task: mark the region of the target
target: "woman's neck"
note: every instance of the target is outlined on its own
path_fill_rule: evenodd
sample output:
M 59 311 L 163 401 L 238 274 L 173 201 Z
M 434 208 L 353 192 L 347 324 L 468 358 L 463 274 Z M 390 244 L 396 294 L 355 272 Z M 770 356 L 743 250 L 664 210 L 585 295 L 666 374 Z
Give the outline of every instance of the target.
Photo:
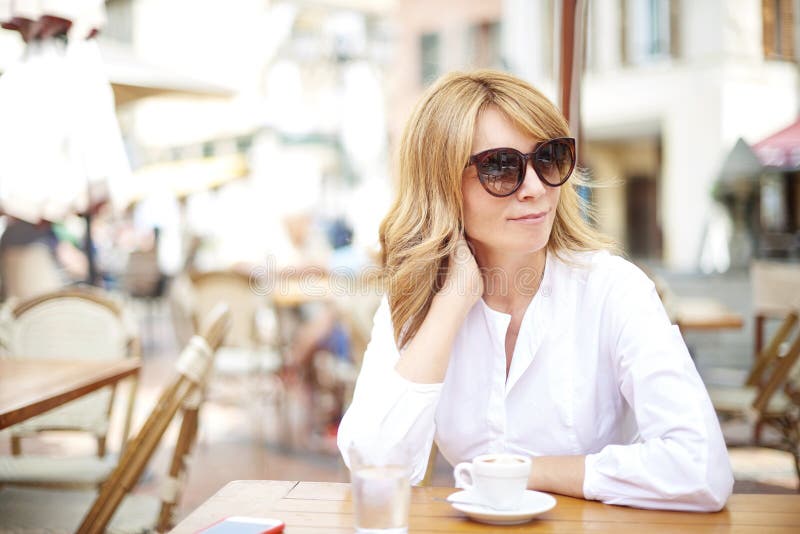
M 475 249 L 475 257 L 484 279 L 484 289 L 483 300 L 493 309 L 514 315 L 519 312 L 523 313 L 538 290 L 544 273 L 546 258 L 546 247 L 534 252 L 526 254 L 510 254 L 494 250 L 489 250 L 476 244 Z

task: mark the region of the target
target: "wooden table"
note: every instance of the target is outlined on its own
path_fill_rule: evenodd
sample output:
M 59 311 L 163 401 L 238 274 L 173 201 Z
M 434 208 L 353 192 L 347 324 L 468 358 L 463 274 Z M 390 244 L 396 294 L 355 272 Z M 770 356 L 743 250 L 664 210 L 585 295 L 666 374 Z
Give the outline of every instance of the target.
M 479 532 L 608 532 L 637 533 L 664 532 L 684 533 L 729 532 L 761 534 L 776 533 L 797 533 L 800 529 L 800 495 L 758 495 L 738 494 L 732 496 L 725 510 L 717 513 L 689 513 L 640 510 L 557 496 L 558 503 L 555 508 L 529 523 L 517 526 L 492 526 L 471 522 L 447 503 L 435 501 L 457 491 L 452 488 L 413 488 L 409 533 Z M 192 533 L 226 516 L 237 515 L 278 518 L 286 522 L 286 534 L 352 533 L 354 529 L 349 484 L 313 482 L 265 481 L 235 481 L 228 484 L 181 522 L 172 532 L 178 534 Z
M 368 269 L 358 275 L 336 274 L 312 274 L 296 277 L 279 277 L 276 281 L 270 295 L 274 304 L 279 307 L 294 307 L 311 302 L 329 302 L 335 300 L 383 294 L 383 279 L 379 272 L 374 269 Z
M 699 297 L 678 297 L 671 304 L 671 316 L 683 333 L 689 330 L 698 331 L 707 331 L 725 329 L 741 329 L 744 323 L 742 315 L 728 308 L 717 300 Z
M 4 428 L 45 412 L 98 389 L 117 382 L 138 372 L 141 366 L 140 359 L 131 358 L 122 360 L 104 361 L 70 360 L 8 359 L 0 359 L 0 429 Z
M 287 308 L 296 307 L 309 302 L 322 302 L 330 299 L 336 289 L 333 279 L 326 275 L 312 275 L 314 276 L 294 277 L 283 277 L 278 279 L 271 295 L 273 303 L 277 306 Z

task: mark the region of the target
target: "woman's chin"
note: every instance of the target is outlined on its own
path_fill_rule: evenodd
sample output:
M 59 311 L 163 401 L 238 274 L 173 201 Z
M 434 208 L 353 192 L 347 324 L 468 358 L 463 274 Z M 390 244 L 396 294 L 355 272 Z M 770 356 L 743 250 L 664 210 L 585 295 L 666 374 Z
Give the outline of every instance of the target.
M 506 254 L 524 254 L 522 255 L 532 254 L 542 250 L 547 246 L 548 240 L 546 239 L 537 239 L 533 240 L 521 240 L 510 243 L 505 243 L 502 247 L 497 247 L 497 251 L 501 251 Z

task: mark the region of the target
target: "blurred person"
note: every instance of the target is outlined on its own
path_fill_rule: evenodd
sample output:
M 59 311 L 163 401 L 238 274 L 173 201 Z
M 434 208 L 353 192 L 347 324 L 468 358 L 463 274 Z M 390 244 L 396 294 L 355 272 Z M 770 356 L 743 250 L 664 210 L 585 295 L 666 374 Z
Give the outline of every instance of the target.
M 123 280 L 124 290 L 131 296 L 135 298 L 157 298 L 162 297 L 170 279 L 161 269 L 159 263 L 159 246 L 161 231 L 157 226 L 140 235 L 137 247 L 130 251 L 127 258 Z
M 52 224 L 52 229 L 56 239 L 55 255 L 66 281 L 70 283 L 81 283 L 88 282 L 89 266 L 89 259 L 82 242 L 82 235 L 86 230 L 84 222 L 76 216 L 71 216 L 61 222 Z
M 121 238 L 128 230 L 129 222 L 123 217 L 116 217 L 110 204 L 105 204 L 99 208 L 91 219 L 92 244 L 94 248 L 96 265 L 99 282 L 103 287 L 109 290 L 118 290 L 124 272 L 127 260 L 128 249 Z
M 58 289 L 63 286 L 65 281 L 62 275 L 57 257 L 58 241 L 51 222 L 43 220 L 35 224 L 6 215 L 6 226 L 0 238 L 0 277 L 3 299 L 26 300 L 40 294 Z
M 453 465 L 487 453 L 513 452 L 533 458 L 528 488 L 610 503 L 646 508 L 715 512 L 724 506 L 733 486 L 731 466 L 717 417 L 677 327 L 671 325 L 651 281 L 637 267 L 613 253 L 614 245 L 582 219 L 582 204 L 576 189 L 585 180 L 574 175 L 575 145 L 562 114 L 540 92 L 522 80 L 500 72 L 485 70 L 445 75 L 425 92 L 410 118 L 399 146 L 399 193 L 379 232 L 388 291 L 378 310 L 352 402 L 341 423 L 337 442 L 347 465 L 351 446 L 373 457 L 399 448 L 412 451 L 411 482 L 422 480 L 434 439 L 444 457 Z
M 291 345 L 287 363 L 290 368 L 305 368 L 316 351 L 326 350 L 342 361 L 351 359 L 349 338 L 345 329 L 337 317 L 338 313 L 332 302 L 312 302 L 303 305 L 305 320 L 298 329 Z M 327 265 L 314 264 L 313 268 L 332 276 L 345 276 L 353 279 L 358 276 L 369 263 L 368 256 L 352 245 L 352 227 L 343 219 L 336 219 L 328 226 L 327 235 L 331 249 Z M 312 268 L 309 263 L 305 268 Z
M 340 319 L 342 311 L 332 300 L 308 301 L 298 307 L 301 320 L 291 339 L 285 363 L 284 376 L 287 384 L 301 389 L 302 403 L 309 408 L 315 404 L 318 420 L 312 422 L 310 431 L 334 436 L 342 414 L 343 393 L 338 375 L 341 369 L 352 368 L 351 340 L 347 329 Z M 370 262 L 366 254 L 353 245 L 353 230 L 349 223 L 341 217 L 327 223 L 325 234 L 330 251 L 326 254 L 327 260 L 323 265 L 318 259 L 302 261 L 286 270 L 293 273 L 300 272 L 307 274 L 346 277 L 350 280 L 355 280 Z M 308 219 L 301 221 L 295 219 L 290 227 L 293 242 L 302 250 L 305 245 L 305 239 L 309 239 L 310 223 Z M 321 395 L 325 400 L 321 403 L 312 403 L 312 397 Z
M 297 213 L 285 217 L 283 221 L 286 234 L 291 248 L 283 254 L 283 264 L 280 270 L 281 277 L 297 277 L 312 274 L 324 274 L 327 270 L 327 264 L 331 249 L 325 234 L 323 223 L 309 213 Z

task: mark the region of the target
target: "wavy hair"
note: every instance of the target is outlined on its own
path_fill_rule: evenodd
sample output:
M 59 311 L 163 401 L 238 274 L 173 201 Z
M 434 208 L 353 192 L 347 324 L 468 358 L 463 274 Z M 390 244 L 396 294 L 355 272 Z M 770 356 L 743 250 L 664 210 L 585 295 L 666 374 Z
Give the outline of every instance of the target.
M 398 194 L 380 227 L 381 257 L 388 288 L 388 297 L 397 345 L 402 348 L 416 333 L 427 314 L 434 296 L 444 282 L 449 258 L 463 230 L 462 174 L 470 155 L 477 116 L 490 104 L 501 110 L 520 131 L 536 139 L 569 136 L 568 124 L 561 113 L 543 94 L 521 79 L 499 71 L 479 70 L 470 72 L 454 72 L 444 75 L 425 91 L 412 112 L 402 135 L 397 156 Z M 565 252 L 614 249 L 613 242 L 595 230 L 584 217 L 593 214 L 578 193 L 577 187 L 589 185 L 578 171 L 562 188 L 547 249 L 563 259 Z

